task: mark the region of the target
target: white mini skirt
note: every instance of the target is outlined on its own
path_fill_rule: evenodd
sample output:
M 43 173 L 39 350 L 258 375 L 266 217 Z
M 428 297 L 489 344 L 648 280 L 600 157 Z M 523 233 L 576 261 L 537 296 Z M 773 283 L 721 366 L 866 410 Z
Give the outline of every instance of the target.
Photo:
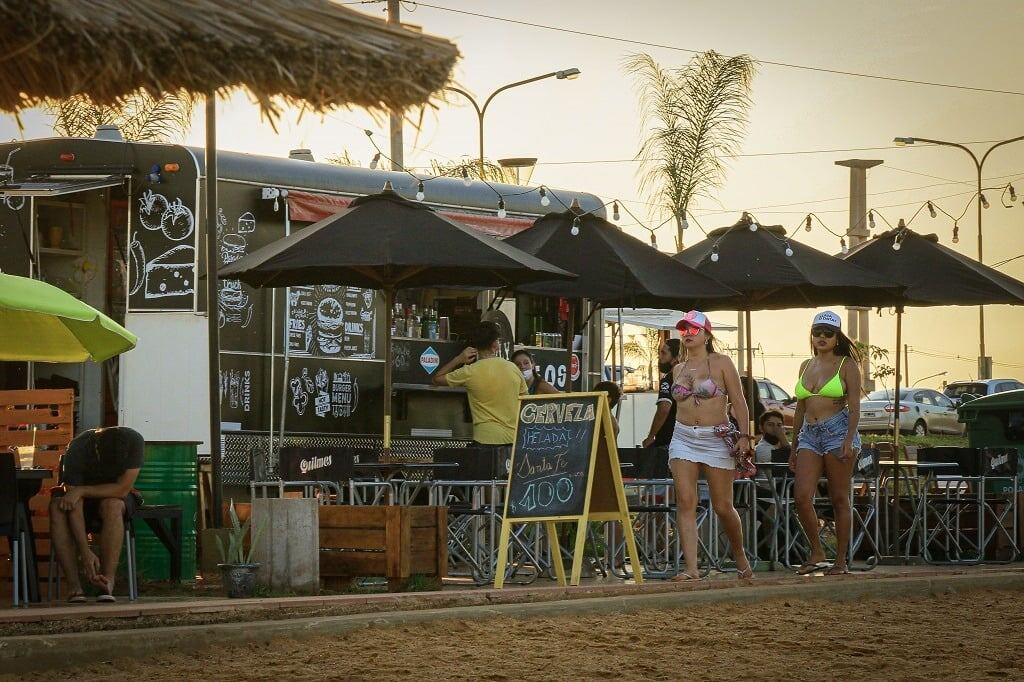
M 669 446 L 669 459 L 679 459 L 708 465 L 716 468 L 732 470 L 736 468 L 736 463 L 730 452 L 730 448 L 722 438 L 715 434 L 713 426 L 689 426 L 676 422 L 671 442 Z

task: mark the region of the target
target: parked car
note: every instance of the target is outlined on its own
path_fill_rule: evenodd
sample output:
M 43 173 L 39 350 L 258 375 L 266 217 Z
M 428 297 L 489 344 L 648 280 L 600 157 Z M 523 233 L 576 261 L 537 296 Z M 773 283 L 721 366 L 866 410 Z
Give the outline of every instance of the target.
M 761 405 L 763 410 L 759 411 L 758 418 L 763 411 L 774 410 L 782 413 L 785 427 L 793 427 L 796 401 L 789 393 L 773 382 L 765 378 L 757 378 L 758 392 Z
M 1024 389 L 1024 383 L 1013 379 L 989 379 L 991 380 L 962 381 L 949 383 L 942 392 L 955 403 L 958 407 L 965 396 L 981 397 L 1012 390 Z
M 942 433 L 959 435 L 964 432 L 965 425 L 958 422 L 958 415 L 954 403 L 945 395 L 933 389 L 915 388 L 908 388 L 900 390 L 900 414 L 898 419 L 900 431 L 922 436 L 932 433 Z M 894 402 L 894 393 L 890 388 L 871 392 L 860 404 L 861 413 L 858 430 L 863 432 L 872 431 L 888 431 L 893 428 L 895 407 Z

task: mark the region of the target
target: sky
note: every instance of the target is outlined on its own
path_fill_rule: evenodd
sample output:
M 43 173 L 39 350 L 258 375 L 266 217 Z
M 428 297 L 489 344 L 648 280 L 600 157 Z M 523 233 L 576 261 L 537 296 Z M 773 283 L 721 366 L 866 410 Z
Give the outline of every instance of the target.
M 812 210 L 836 233 L 848 227 L 848 171 L 833 162 L 849 158 L 880 159 L 884 164 L 868 172 L 868 205 L 893 224 L 912 215 L 927 199 L 958 216 L 972 197 L 975 166 L 963 151 L 938 147 L 891 148 L 893 136 L 916 136 L 955 141 L 997 141 L 1024 134 L 1024 97 L 879 80 L 774 66 L 769 61 L 990 89 L 1023 91 L 1020 39 L 1024 16 L 1020 0 L 940 0 L 892 1 L 782 0 L 770 4 L 741 1 L 565 0 L 561 1 L 431 0 L 430 5 L 661 45 L 656 47 L 571 34 L 408 3 L 403 4 L 402 20 L 454 41 L 463 55 L 454 74 L 456 84 L 482 98 L 503 84 L 560 69 L 578 66 L 583 75 L 574 81 L 546 80 L 501 93 L 486 115 L 486 157 L 538 156 L 531 183 L 589 192 L 623 202 L 644 223 L 654 227 L 665 219 L 640 192 L 635 157 L 642 136 L 634 78 L 621 67 L 627 55 L 645 50 L 667 68 L 682 66 L 696 50 L 714 49 L 725 54 L 745 53 L 760 61 L 753 85 L 749 127 L 740 153 L 756 155 L 734 159 L 713 198 L 690 207 L 706 230 L 731 224 L 747 209 L 764 224 L 782 224 L 800 241 L 830 253 L 839 252 L 839 240 L 816 224 L 810 234 L 801 228 L 805 215 Z M 318 159 L 346 150 L 366 166 L 374 151 L 361 130 L 375 130 L 375 139 L 387 151 L 387 122 L 355 109 L 315 115 L 287 112 L 274 131 L 244 93 L 237 93 L 218 105 L 218 142 L 223 149 L 285 156 L 291 148 L 308 147 Z M 910 309 L 904 319 L 904 341 L 910 348 L 907 378 L 925 387 L 976 376 L 978 351 L 977 308 Z M 406 166 L 428 166 L 431 160 L 476 158 L 477 116 L 456 94 L 426 113 L 421 129 L 405 128 Z M 984 213 L 985 262 L 991 263 L 1024 253 L 1024 141 L 994 151 L 984 169 L 989 186 L 1017 180 L 1018 202 L 1008 210 L 989 192 L 991 208 Z M 754 313 L 755 371 L 791 388 L 807 348 L 807 332 L 814 310 Z M 1020 339 L 1024 327 L 1024 307 L 993 306 L 986 310 L 987 350 L 994 357 L 996 377 L 1024 378 Z M 952 221 L 922 211 L 910 226 L 916 231 L 937 234 L 944 245 L 975 257 L 977 228 L 973 206 L 960 223 L 960 242 L 952 244 Z M 10 117 L 0 119 L 0 139 L 49 136 L 51 120 L 42 112 L 28 112 L 21 132 Z M 885 309 L 871 318 L 871 343 L 893 350 L 896 317 Z M 198 106 L 186 143 L 203 145 L 203 111 Z M 657 232 L 660 249 L 672 250 L 674 232 L 668 224 Z M 1023 257 L 1000 267 L 1002 272 L 1024 280 Z M 646 230 L 624 215 L 623 229 L 646 240 Z M 885 149 L 802 154 L 780 152 L 866 148 Z M 359 10 L 383 16 L 383 4 L 364 4 Z M 735 314 L 717 312 L 712 318 L 735 324 Z M 704 236 L 691 227 L 685 243 L 694 244 Z M 988 144 L 970 145 L 982 153 Z

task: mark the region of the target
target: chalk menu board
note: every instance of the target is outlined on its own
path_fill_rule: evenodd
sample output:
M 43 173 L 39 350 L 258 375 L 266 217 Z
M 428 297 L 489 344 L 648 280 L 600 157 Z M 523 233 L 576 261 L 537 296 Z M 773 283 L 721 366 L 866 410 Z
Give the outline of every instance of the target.
M 128 250 L 129 308 L 133 310 L 193 310 L 196 289 L 196 257 L 197 229 L 195 213 L 196 191 L 194 182 L 182 181 L 170 181 L 166 183 L 155 184 L 143 183 L 141 192 L 133 192 Z
M 288 289 L 287 323 L 286 330 L 289 355 L 328 358 L 371 359 L 376 356 L 377 325 L 377 296 L 375 290 L 331 285 L 293 286 Z
M 247 431 L 268 431 L 270 427 L 271 404 L 270 369 L 271 358 L 267 356 L 230 353 L 220 353 L 220 395 L 222 423 L 233 424 L 235 429 Z
M 276 212 L 270 202 L 260 200 L 259 188 L 223 181 L 218 185 L 219 199 L 216 230 L 218 253 L 218 268 L 234 263 L 249 254 L 280 239 L 285 236 L 285 212 L 279 208 Z M 220 345 L 222 350 L 261 353 L 270 353 L 275 328 L 281 325 L 283 304 L 274 305 L 275 300 L 283 300 L 284 289 L 255 288 L 236 280 L 219 280 L 217 284 L 217 316 L 220 329 Z
M 380 362 L 355 361 L 302 357 L 290 357 L 286 380 L 284 374 L 283 358 L 275 358 L 275 411 L 281 403 L 281 390 L 285 391 L 285 430 L 296 433 L 381 433 L 383 426 L 383 368 Z
M 583 516 L 588 480 L 600 412 L 598 408 L 600 397 L 595 395 L 568 395 L 564 397 L 536 400 L 522 400 L 520 404 L 508 493 L 507 516 L 514 519 Z

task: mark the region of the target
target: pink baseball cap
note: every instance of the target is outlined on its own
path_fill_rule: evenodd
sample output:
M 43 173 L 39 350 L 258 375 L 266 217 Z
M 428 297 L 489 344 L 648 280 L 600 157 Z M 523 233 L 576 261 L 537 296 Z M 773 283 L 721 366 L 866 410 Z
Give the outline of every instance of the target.
M 686 326 L 690 326 L 704 329 L 710 335 L 712 335 L 712 324 L 709 318 L 702 312 L 695 310 L 689 310 L 677 324 L 676 327 L 679 330 L 683 330 Z

